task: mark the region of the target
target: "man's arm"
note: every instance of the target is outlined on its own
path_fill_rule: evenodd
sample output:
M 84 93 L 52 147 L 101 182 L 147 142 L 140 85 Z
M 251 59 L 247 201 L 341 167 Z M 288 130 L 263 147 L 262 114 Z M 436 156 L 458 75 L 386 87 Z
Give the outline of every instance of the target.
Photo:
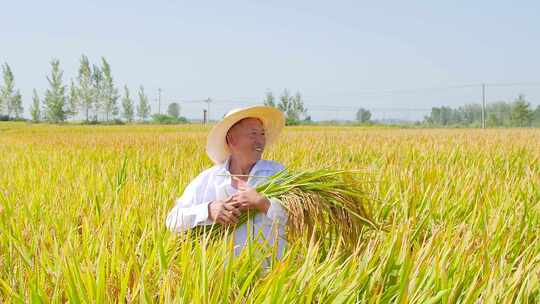
M 281 225 L 285 225 L 288 217 L 286 209 L 282 205 L 281 199 L 273 198 L 269 198 L 270 206 L 265 214 L 267 218 L 274 222 L 278 222 L 280 226 Z M 281 163 L 275 162 L 274 175 L 285 170 L 285 167 Z
M 175 205 L 166 217 L 166 227 L 172 231 L 178 232 L 189 229 L 199 225 L 207 225 L 212 223 L 208 216 L 208 206 L 211 201 L 204 201 L 203 194 L 208 182 L 207 174 L 201 174 L 190 183 L 185 189 L 181 197 L 177 199 Z
M 208 225 L 215 223 L 226 225 L 236 224 L 240 215 L 240 211 L 231 202 L 232 198 L 228 198 L 223 200 L 214 200 L 213 197 L 204 197 L 205 190 L 210 180 L 204 172 L 189 184 L 180 198 L 176 201 L 175 205 L 169 213 L 166 219 L 166 224 L 167 228 L 173 231 L 178 232 L 193 228 L 198 225 Z
M 273 222 L 277 222 L 280 225 L 285 225 L 287 221 L 287 213 L 280 200 L 276 198 L 270 198 L 269 201 L 269 207 L 264 215 Z

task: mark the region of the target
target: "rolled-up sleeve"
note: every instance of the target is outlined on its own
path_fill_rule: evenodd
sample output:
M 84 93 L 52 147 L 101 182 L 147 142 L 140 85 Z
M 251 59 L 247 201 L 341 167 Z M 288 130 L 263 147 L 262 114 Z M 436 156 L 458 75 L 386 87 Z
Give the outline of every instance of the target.
M 283 206 L 282 207 L 281 202 L 279 199 L 275 198 L 271 198 L 269 199 L 270 203 L 270 206 L 267 211 L 266 214 L 266 218 L 267 218 L 274 223 L 276 223 L 280 225 L 285 225 L 287 221 L 287 213 Z
M 287 212 L 283 206 L 281 201 L 277 198 L 269 198 L 270 205 L 265 215 L 267 219 L 274 223 L 281 225 L 285 225 L 287 221 Z M 273 161 L 273 167 L 270 175 L 273 175 L 285 170 L 285 167 L 281 164 Z
M 184 191 L 181 197 L 177 199 L 174 206 L 167 216 L 166 221 L 166 225 L 169 230 L 176 232 L 183 231 L 194 227 L 198 225 L 205 225 L 213 223 L 208 217 L 208 206 L 211 201 L 205 201 L 203 197 L 205 186 L 206 188 L 207 183 L 205 175 L 201 174 L 188 185 Z

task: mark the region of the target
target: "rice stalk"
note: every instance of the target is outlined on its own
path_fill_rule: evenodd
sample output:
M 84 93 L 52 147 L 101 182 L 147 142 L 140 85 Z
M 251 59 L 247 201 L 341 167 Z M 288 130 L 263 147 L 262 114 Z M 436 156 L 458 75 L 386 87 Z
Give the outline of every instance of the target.
M 362 232 L 367 229 L 377 229 L 381 227 L 372 219 L 368 204 L 369 199 L 360 182 L 352 177 L 359 171 L 347 170 L 334 170 L 323 169 L 312 171 L 306 171 L 294 173 L 283 171 L 271 177 L 265 182 L 256 187 L 256 191 L 269 198 L 278 198 L 287 213 L 286 239 L 291 240 L 299 239 L 304 235 L 314 235 L 316 239 L 330 245 L 336 242 L 341 242 L 352 247 L 361 239 Z M 230 233 L 235 228 L 243 224 L 256 215 L 256 212 L 243 212 L 235 226 L 216 225 L 196 227 L 196 232 L 210 234 L 212 238 L 219 238 L 225 233 Z

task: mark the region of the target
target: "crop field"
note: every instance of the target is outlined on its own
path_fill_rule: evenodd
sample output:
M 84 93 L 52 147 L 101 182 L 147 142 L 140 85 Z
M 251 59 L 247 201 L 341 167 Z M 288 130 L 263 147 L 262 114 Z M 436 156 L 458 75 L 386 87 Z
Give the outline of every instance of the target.
M 169 232 L 165 225 L 166 215 L 186 186 L 198 173 L 212 165 L 204 151 L 209 127 L 197 125 L 165 126 L 139 125 L 127 126 L 88 126 L 11 123 L 0 123 L 0 303 L 109 303 L 113 302 L 178 303 L 540 303 L 540 132 L 532 129 L 407 129 L 364 127 L 327 127 L 315 126 L 287 127 L 278 144 L 266 150 L 263 158 L 279 161 L 291 171 L 329 169 L 363 169 L 358 178 L 369 194 L 369 210 L 373 218 L 386 229 L 366 231 L 352 252 L 345 252 L 339 247 L 326 247 L 311 238 L 291 239 L 284 257 L 265 268 L 258 257 L 246 251 L 234 258 L 228 240 L 216 241 Z

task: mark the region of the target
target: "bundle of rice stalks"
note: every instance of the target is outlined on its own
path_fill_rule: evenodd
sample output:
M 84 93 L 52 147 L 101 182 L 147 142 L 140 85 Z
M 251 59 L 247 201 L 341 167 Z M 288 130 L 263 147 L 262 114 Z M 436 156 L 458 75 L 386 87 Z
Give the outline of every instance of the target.
M 321 170 L 293 173 L 283 171 L 273 176 L 266 182 L 256 187 L 256 191 L 270 198 L 278 198 L 286 211 L 288 216 L 286 232 L 286 239 L 291 240 L 305 236 L 314 237 L 322 242 L 335 245 L 336 242 L 342 242 L 346 245 L 355 245 L 361 237 L 363 231 L 370 228 L 378 229 L 379 225 L 374 222 L 369 212 L 369 198 L 365 190 L 367 186 L 352 177 L 360 171 L 342 170 L 326 170 Z M 209 234 L 213 238 L 228 233 L 233 230 L 234 226 L 211 225 L 210 227 L 200 226 L 197 232 Z M 256 212 L 243 212 L 237 225 L 242 225 L 255 216 Z

